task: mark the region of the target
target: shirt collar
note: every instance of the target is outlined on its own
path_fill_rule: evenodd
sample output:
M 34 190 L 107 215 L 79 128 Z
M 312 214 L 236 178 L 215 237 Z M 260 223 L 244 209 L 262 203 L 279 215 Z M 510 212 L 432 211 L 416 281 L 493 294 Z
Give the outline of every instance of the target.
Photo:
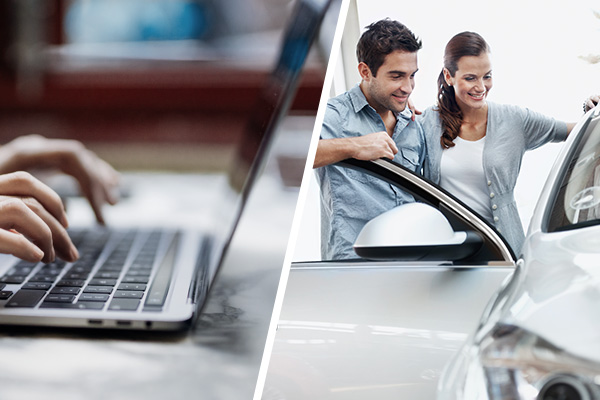
M 370 106 L 364 94 L 360 88 L 360 84 L 358 84 L 348 91 L 354 110 L 357 113 L 367 106 Z

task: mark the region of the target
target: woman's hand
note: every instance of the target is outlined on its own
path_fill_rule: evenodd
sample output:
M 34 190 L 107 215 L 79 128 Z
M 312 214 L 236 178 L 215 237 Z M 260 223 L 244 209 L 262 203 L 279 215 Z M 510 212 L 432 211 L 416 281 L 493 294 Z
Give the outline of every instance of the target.
M 413 100 L 409 98 L 407 103 L 407 107 L 411 110 L 412 114 L 411 119 L 413 121 L 415 121 L 416 117 L 416 115 L 420 115 L 423 113 L 419 110 L 417 110 L 412 101 Z
M 17 138 L 0 148 L 0 174 L 18 171 L 45 168 L 57 169 L 66 174 L 74 177 L 77 181 L 83 194 L 89 202 L 99 223 L 104 224 L 104 218 L 102 214 L 102 207 L 105 203 L 114 204 L 119 201 L 118 190 L 120 178 L 118 173 L 107 163 L 98 157 L 81 143 L 74 140 L 48 139 L 38 135 L 30 135 Z
M 68 224 L 66 214 L 59 196 L 50 188 L 26 172 L 15 172 L 15 173 L 0 175 L 0 253 L 11 254 L 22 259 L 33 262 L 42 261 L 46 263 L 53 261 L 57 256 L 67 261 L 75 261 L 79 256 L 77 250 L 71 241 L 66 230 Z
M 597 106 L 600 100 L 600 95 L 592 95 L 585 100 L 583 105 L 584 113 L 588 112 L 588 111 Z

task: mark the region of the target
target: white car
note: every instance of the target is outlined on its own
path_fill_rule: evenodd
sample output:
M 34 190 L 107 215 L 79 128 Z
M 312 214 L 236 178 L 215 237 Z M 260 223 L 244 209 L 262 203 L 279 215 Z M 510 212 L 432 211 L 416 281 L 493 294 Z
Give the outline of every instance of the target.
M 291 268 L 262 399 L 486 399 L 577 400 L 600 399 L 600 108 L 588 112 L 571 134 L 551 172 L 532 219 L 522 255 L 517 260 L 498 232 L 470 209 L 437 186 L 387 160 L 368 162 L 349 160 L 344 165 L 360 169 L 413 193 L 419 204 L 403 205 L 369 222 L 358 237 L 354 250 L 365 259 L 351 261 L 295 263 Z

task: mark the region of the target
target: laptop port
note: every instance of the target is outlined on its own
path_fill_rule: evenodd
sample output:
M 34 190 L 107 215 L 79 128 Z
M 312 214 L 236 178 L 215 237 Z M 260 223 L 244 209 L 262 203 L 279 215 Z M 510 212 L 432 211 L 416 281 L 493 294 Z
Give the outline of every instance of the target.
M 120 320 L 116 322 L 118 326 L 131 326 L 132 324 L 132 322 L 130 321 L 126 321 Z
M 103 323 L 103 321 L 102 320 L 98 320 L 90 319 L 89 321 L 88 319 L 88 324 L 93 325 L 102 325 Z
M 145 324 L 147 329 L 151 329 L 153 324 L 152 321 L 146 321 L 146 323 Z

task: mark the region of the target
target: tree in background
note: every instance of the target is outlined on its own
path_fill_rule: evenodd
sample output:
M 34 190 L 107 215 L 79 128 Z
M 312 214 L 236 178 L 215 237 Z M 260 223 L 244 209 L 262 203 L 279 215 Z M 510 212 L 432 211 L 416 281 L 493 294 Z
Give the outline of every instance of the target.
M 580 56 L 580 58 L 592 64 L 596 64 L 600 63 L 600 55 L 596 55 L 590 54 L 591 55 L 584 56 Z M 594 11 L 593 12 L 594 16 L 598 19 L 600 19 L 600 12 Z

